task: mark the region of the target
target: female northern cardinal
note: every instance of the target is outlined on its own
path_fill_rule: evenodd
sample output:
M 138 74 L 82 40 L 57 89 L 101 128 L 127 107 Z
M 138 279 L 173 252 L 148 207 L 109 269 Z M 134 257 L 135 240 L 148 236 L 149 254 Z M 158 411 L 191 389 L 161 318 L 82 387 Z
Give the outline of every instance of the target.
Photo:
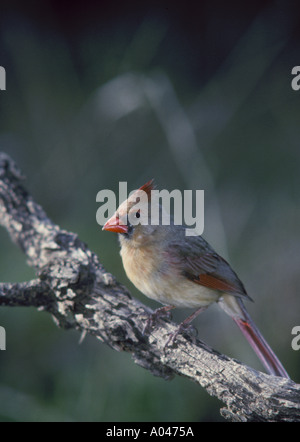
M 103 230 L 111 231 L 119 233 L 122 260 L 127 276 L 143 294 L 165 305 L 155 312 L 162 313 L 176 307 L 198 308 L 179 327 L 178 332 L 188 325 L 200 312 L 214 302 L 218 303 L 226 313 L 230 315 L 239 327 L 270 374 L 289 378 L 288 374 L 251 319 L 243 303 L 243 299 L 250 299 L 241 281 L 226 261 L 214 251 L 212 247 L 200 236 L 185 236 L 185 226 L 179 225 L 165 225 L 161 223 L 154 225 L 148 222 L 142 223 L 144 214 L 149 219 L 151 192 L 154 188 L 153 181 L 149 181 L 122 203 L 115 213 L 104 225 Z M 140 204 L 138 210 L 134 207 L 139 199 L 138 190 L 143 190 L 148 196 L 147 207 Z M 140 223 L 129 223 L 129 215 L 141 219 Z

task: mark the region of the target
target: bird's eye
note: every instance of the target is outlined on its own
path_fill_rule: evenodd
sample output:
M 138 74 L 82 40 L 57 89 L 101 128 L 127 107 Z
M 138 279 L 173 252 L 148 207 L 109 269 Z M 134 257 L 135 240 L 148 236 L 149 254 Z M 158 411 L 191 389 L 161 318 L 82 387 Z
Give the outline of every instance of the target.
M 135 215 L 137 217 L 135 218 L 140 218 L 141 214 L 140 216 L 140 211 L 137 211 Z

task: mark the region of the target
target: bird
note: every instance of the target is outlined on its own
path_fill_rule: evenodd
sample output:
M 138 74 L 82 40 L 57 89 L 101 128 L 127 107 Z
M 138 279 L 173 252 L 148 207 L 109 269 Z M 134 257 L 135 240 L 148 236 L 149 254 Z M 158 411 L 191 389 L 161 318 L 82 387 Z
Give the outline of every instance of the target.
M 175 224 L 171 216 L 169 224 L 162 222 L 161 217 L 159 222 L 151 223 L 151 211 L 155 207 L 152 196 L 155 186 L 153 178 L 128 196 L 128 199 L 123 202 L 103 226 L 103 230 L 118 233 L 121 257 L 126 275 L 139 291 L 149 298 L 153 299 L 163 305 L 154 312 L 150 321 L 152 327 L 154 319 L 163 314 L 170 314 L 170 310 L 177 308 L 197 309 L 181 323 L 173 336 L 167 341 L 173 343 L 179 333 L 183 332 L 200 313 L 213 303 L 217 303 L 235 322 L 255 352 L 269 374 L 289 379 L 287 372 L 251 318 L 245 306 L 244 301 L 251 300 L 243 284 L 228 262 L 217 253 L 202 235 L 187 236 L 185 224 Z M 160 212 L 165 213 L 161 204 L 157 202 Z M 147 199 L 140 199 L 141 194 L 146 195 Z

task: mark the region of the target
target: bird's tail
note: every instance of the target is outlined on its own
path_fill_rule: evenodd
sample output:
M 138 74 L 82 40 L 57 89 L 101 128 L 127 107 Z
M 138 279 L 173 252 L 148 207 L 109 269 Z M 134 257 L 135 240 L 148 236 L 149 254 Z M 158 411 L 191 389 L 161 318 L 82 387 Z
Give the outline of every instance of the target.
M 236 323 L 269 373 L 272 375 L 284 377 L 289 379 L 289 376 L 281 363 L 260 332 L 248 313 L 241 299 L 231 295 L 224 295 L 222 300 L 220 302 L 221 307 L 229 314 Z

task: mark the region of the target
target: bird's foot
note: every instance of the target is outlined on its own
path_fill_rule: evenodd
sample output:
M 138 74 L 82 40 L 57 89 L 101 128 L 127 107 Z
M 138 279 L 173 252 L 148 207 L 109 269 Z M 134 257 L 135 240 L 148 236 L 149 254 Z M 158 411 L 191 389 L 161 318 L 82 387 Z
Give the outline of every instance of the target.
M 196 336 L 198 332 L 196 328 L 193 326 L 189 324 L 182 322 L 174 333 L 170 333 L 165 345 L 164 344 L 164 349 L 169 346 L 172 347 L 174 344 L 176 339 L 179 334 L 183 334 L 187 332 L 189 337 L 191 337 L 194 342 Z
M 197 329 L 191 325 L 191 322 L 202 312 L 206 310 L 207 306 L 204 306 L 199 308 L 189 316 L 180 324 L 178 328 L 175 332 L 170 334 L 168 339 L 164 347 L 165 348 L 170 345 L 172 347 L 178 335 L 188 331 L 188 336 L 193 338 L 193 342 L 195 342 L 195 338 L 197 335 Z
M 174 308 L 175 307 L 170 305 L 168 306 L 164 306 L 157 309 L 150 315 L 146 322 L 145 326 L 143 330 L 143 335 L 148 334 L 151 330 L 155 324 L 156 321 L 161 318 L 166 318 L 164 319 L 170 320 L 171 319 L 171 315 L 170 310 Z

